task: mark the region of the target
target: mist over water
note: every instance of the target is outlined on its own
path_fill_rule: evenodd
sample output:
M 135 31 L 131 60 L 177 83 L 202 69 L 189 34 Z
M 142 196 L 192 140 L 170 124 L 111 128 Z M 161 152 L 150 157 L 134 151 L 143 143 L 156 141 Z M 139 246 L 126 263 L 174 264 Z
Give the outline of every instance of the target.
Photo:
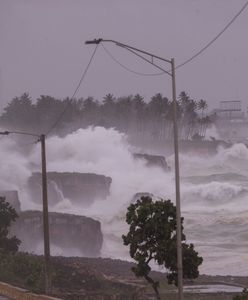
M 247 275 L 248 257 L 247 251 L 248 243 L 248 150 L 244 144 L 236 144 L 228 149 L 219 149 L 216 155 L 209 156 L 197 154 L 180 154 L 181 192 L 182 214 L 184 218 L 184 226 L 187 240 L 194 243 L 197 251 L 203 256 L 204 260 L 200 273 L 215 274 Z M 104 243 L 101 256 L 116 258 L 129 259 L 128 249 L 122 245 L 121 235 L 127 232 L 127 226 L 125 220 L 126 209 L 135 194 L 139 192 L 148 192 L 158 197 L 170 199 L 174 202 L 175 197 L 174 176 L 174 159 L 173 155 L 166 158 L 172 170 L 167 173 L 157 167 L 147 167 L 144 161 L 134 159 L 132 153 L 140 151 L 128 145 L 127 137 L 113 129 L 105 129 L 101 127 L 81 129 L 63 138 L 53 137 L 47 139 L 47 171 L 93 173 L 105 175 L 112 178 L 110 194 L 105 200 L 98 200 L 88 207 L 72 204 L 70 199 L 65 199 L 61 202 L 49 208 L 50 211 L 66 212 L 95 218 L 101 222 L 104 235 Z M 23 209 L 41 208 L 41 206 L 34 204 L 25 192 L 27 181 L 33 171 L 40 171 L 40 144 L 35 145 L 26 155 L 18 150 L 18 145 L 10 138 L 0 139 L 1 165 L 0 190 L 13 189 L 18 190 Z M 52 249 L 54 254 L 65 254 L 62 249 Z M 72 251 L 69 255 L 77 255 Z

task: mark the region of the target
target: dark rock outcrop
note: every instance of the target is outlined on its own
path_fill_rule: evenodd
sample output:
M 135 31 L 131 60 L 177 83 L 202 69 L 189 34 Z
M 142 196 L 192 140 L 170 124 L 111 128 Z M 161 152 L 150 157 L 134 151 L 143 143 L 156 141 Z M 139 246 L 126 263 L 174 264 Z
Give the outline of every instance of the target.
M 157 155 L 143 154 L 137 153 L 133 153 L 133 157 L 136 159 L 141 159 L 145 160 L 147 166 L 158 167 L 162 168 L 165 171 L 169 171 L 170 169 L 170 167 L 168 165 L 164 156 Z
M 16 212 L 19 213 L 21 209 L 21 205 L 19 199 L 18 192 L 14 190 L 1 190 L 0 193 L 0 197 L 4 197 L 7 202 L 14 208 L 15 208 Z
M 69 199 L 73 203 L 83 204 L 83 205 L 87 206 L 93 203 L 95 199 L 105 199 L 109 195 L 112 179 L 103 175 L 94 174 L 90 173 L 71 173 L 67 172 L 63 173 L 55 172 L 48 172 L 47 175 L 49 204 L 55 204 L 61 201 L 65 198 Z M 42 203 L 41 195 L 42 195 L 41 177 L 41 173 L 33 173 L 29 180 L 28 184 L 31 197 L 32 201 L 38 203 Z
M 103 236 L 101 230 L 101 226 L 100 222 L 88 217 L 69 214 L 51 212 L 49 213 L 50 235 L 50 242 L 52 247 L 57 247 L 61 249 L 63 255 L 71 255 L 71 253 L 78 253 L 82 256 L 93 257 L 99 256 L 103 241 Z M 24 251 L 38 253 L 38 252 L 43 253 L 43 247 L 40 252 L 37 247 L 43 244 L 43 219 L 41 211 L 25 211 L 20 213 L 19 217 L 11 228 L 11 233 L 17 236 L 22 241 L 20 249 Z

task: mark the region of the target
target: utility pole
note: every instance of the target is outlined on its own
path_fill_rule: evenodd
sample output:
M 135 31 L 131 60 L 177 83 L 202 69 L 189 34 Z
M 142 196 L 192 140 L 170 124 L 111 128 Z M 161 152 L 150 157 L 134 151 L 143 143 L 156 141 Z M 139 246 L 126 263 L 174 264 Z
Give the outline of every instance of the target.
M 148 63 L 159 69 L 171 77 L 172 81 L 172 87 L 173 109 L 173 118 L 174 140 L 174 144 L 175 166 L 175 182 L 176 204 L 176 216 L 177 228 L 176 232 L 177 238 L 177 260 L 178 282 L 178 299 L 183 300 L 183 276 L 182 253 L 182 240 L 181 219 L 180 196 L 180 186 L 179 163 L 178 138 L 177 112 L 176 89 L 175 69 L 175 65 L 174 58 L 170 59 L 166 59 L 153 54 L 143 50 L 119 42 L 114 40 L 108 40 L 99 38 L 101 39 L 97 39 L 86 41 L 85 44 L 98 44 L 106 42 L 114 43 L 115 45 L 123 48 L 129 51 L 135 55 L 139 57 Z M 163 68 L 161 68 L 158 64 L 154 63 L 154 59 L 160 60 L 170 64 L 172 70 L 168 71 Z M 150 60 L 143 56 L 144 55 L 150 56 L 151 60 Z
M 176 200 L 176 214 L 177 226 L 176 230 L 177 240 L 177 261 L 178 281 L 178 299 L 183 300 L 183 277 L 182 254 L 182 245 L 181 240 L 182 240 L 181 217 L 180 192 L 180 184 L 179 161 L 178 138 L 177 110 L 176 92 L 175 71 L 175 66 L 174 57 L 171 60 L 171 66 L 172 86 L 173 108 L 173 123 L 174 131 L 173 129 L 174 137 L 174 144 L 175 166 L 175 178 Z
M 49 229 L 49 222 L 48 207 L 47 186 L 47 176 L 46 165 L 45 136 L 43 133 L 41 136 L 40 134 L 41 149 L 42 171 L 42 184 L 43 206 L 43 224 L 44 242 L 44 246 L 45 268 L 45 293 L 47 294 L 51 293 L 51 280 L 50 259 L 50 250 Z
M 47 187 L 47 182 L 46 159 L 45 134 L 40 135 L 27 132 L 19 131 L 2 131 L 4 132 L 0 132 L 0 135 L 18 134 L 32 136 L 38 138 L 38 141 L 41 142 L 41 154 L 42 176 L 42 187 L 43 209 L 43 222 L 44 244 L 44 252 L 45 262 L 44 266 L 45 284 L 45 293 L 47 294 L 51 293 L 51 287 L 52 287 L 51 283 L 51 279 L 50 256 L 50 249 L 49 226 L 48 204 Z

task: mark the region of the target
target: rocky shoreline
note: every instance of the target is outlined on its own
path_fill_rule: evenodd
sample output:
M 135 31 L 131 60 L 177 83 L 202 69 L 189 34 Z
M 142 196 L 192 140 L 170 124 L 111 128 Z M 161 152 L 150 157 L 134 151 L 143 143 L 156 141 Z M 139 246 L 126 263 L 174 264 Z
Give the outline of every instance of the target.
M 52 295 L 64 300 L 75 300 L 104 299 L 111 300 L 115 299 L 138 300 L 154 299 L 154 293 L 152 289 L 144 279 L 135 277 L 131 270 L 133 263 L 119 259 L 75 257 L 52 256 L 50 265 L 52 277 Z M 36 293 L 44 293 L 44 275 L 43 271 L 44 261 L 44 257 L 25 253 L 19 252 L 14 255 L 4 256 L 1 260 L 0 281 L 9 283 L 15 286 L 29 290 Z M 239 294 L 248 284 L 248 278 L 235 276 L 217 276 L 201 275 L 198 279 L 184 282 L 185 294 L 185 299 L 194 300 L 202 299 L 207 300 L 213 299 L 218 300 L 232 300 L 233 296 Z M 167 284 L 166 274 L 161 272 L 151 272 L 151 277 L 156 280 L 160 280 L 160 292 L 163 299 L 172 300 L 177 299 L 177 287 Z
M 124 261 L 118 259 L 102 258 L 67 257 L 54 257 L 53 261 L 67 267 L 71 267 L 73 271 L 77 270 L 81 273 L 86 271 L 94 277 L 101 281 L 107 281 L 110 286 L 117 287 L 117 289 L 120 293 L 129 291 L 132 292 L 142 291 L 149 295 L 152 295 L 152 291 L 146 281 L 135 277 L 131 270 L 131 268 L 134 264 L 130 262 Z M 232 300 L 232 296 L 238 293 L 227 287 L 239 287 L 240 291 L 244 288 L 248 286 L 248 277 L 234 276 L 222 276 L 200 275 L 197 279 L 184 282 L 185 286 L 216 286 L 218 285 L 227 286 L 226 291 L 207 293 L 209 292 L 192 292 L 185 290 L 187 295 L 186 299 L 199 299 L 195 296 L 200 293 L 203 298 L 201 299 L 215 299 Z M 158 272 L 152 272 L 153 277 L 161 281 L 161 293 L 167 295 L 169 299 L 174 299 L 176 288 L 173 286 L 166 285 L 166 277 L 164 273 Z

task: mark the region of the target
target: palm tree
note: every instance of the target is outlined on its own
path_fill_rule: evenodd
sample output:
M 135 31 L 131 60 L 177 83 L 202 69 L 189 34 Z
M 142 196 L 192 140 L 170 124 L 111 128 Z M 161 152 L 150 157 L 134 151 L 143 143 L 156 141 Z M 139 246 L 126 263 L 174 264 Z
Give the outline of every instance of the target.
M 80 113 L 81 115 L 81 125 L 83 128 L 88 126 L 91 125 L 95 125 L 98 123 L 99 113 L 99 104 L 97 100 L 93 100 L 95 99 L 92 97 L 87 97 L 83 102 L 82 108 Z
M 116 122 L 115 115 L 115 98 L 112 93 L 111 95 L 110 93 L 103 97 L 103 103 L 100 107 L 101 116 L 101 120 L 102 124 L 105 124 L 104 127 L 114 127 Z
M 130 128 L 130 124 L 132 108 L 132 97 L 131 95 L 129 96 L 121 97 L 117 99 L 116 106 L 116 116 L 117 120 L 116 124 L 118 129 L 123 132 L 126 133 L 128 133 Z
M 206 101 L 202 99 L 197 103 L 197 108 L 202 111 L 201 114 L 201 118 L 203 118 L 203 114 L 205 109 L 207 109 L 208 106 Z
M 187 139 L 194 134 L 197 116 L 196 110 L 197 108 L 197 102 L 189 97 L 187 93 L 183 91 L 183 92 L 180 93 L 179 98 L 179 106 L 180 106 L 178 110 L 180 114 L 180 120 L 179 127 L 182 138 L 183 137 Z
M 152 133 L 155 139 L 157 138 L 162 140 L 165 136 L 165 126 L 167 126 L 166 121 L 167 120 L 169 120 L 170 116 L 170 107 L 169 100 L 165 97 L 164 97 L 159 93 L 157 94 L 151 98 L 151 100 L 148 105 L 148 113 L 149 119 L 151 123 Z
M 143 136 L 144 134 L 145 118 L 144 113 L 145 115 L 145 111 L 146 103 L 144 102 L 144 98 L 141 95 L 137 94 L 133 97 L 132 102 L 132 109 L 133 127 L 134 127 L 133 129 L 135 133 L 135 134 Z
M 203 117 L 205 108 L 206 110 L 208 106 L 206 101 L 202 99 L 197 103 L 197 106 L 198 110 L 201 110 L 201 119 L 199 120 L 200 124 L 200 135 L 203 136 L 204 119 Z
M 209 126 L 212 122 L 211 118 L 208 116 L 207 116 L 203 118 L 202 123 L 202 127 L 203 125 L 202 130 L 202 136 L 205 137 L 206 131 Z

